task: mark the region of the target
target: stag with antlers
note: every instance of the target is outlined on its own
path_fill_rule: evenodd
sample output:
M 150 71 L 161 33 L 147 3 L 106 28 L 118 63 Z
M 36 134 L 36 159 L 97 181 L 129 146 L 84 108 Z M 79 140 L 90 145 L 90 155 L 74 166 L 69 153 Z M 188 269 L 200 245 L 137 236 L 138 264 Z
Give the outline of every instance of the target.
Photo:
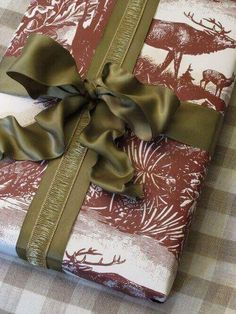
M 94 265 L 95 266 L 110 266 L 115 265 L 122 264 L 127 260 L 121 258 L 120 254 L 119 256 L 114 255 L 112 260 L 108 262 L 105 262 L 103 257 L 101 253 L 100 253 L 95 249 L 91 248 L 87 249 L 83 248 L 75 252 L 71 255 L 67 252 L 66 253 L 67 260 L 63 260 L 63 265 L 69 268 L 75 268 L 78 270 L 89 271 L 93 270 Z M 100 260 L 96 261 L 94 259 L 94 256 L 95 257 L 98 256 Z M 93 257 L 92 261 L 91 257 Z M 90 260 L 89 259 L 90 256 Z
M 181 62 L 183 55 L 198 55 L 211 53 L 229 48 L 236 48 L 236 41 L 227 35 L 232 31 L 230 30 L 226 31 L 221 23 L 212 18 L 205 18 L 199 21 L 195 20 L 194 14 L 184 12 L 184 15 L 199 28 L 195 28 L 185 23 L 170 22 L 154 19 L 147 37 L 146 42 L 150 46 L 168 51 L 167 57 L 158 69 L 162 72 L 169 66 L 172 61 L 174 61 L 174 65 L 175 77 L 177 78 Z

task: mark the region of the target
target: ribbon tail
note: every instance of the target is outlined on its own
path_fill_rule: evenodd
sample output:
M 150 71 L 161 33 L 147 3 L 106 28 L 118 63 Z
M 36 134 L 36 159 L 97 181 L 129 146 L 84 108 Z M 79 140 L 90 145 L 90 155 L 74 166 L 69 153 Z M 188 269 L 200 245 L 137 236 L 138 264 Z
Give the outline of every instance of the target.
M 0 139 L 1 137 L 0 145 L 1 157 L 7 156 L 13 159 L 18 160 L 27 160 L 38 161 L 48 159 L 53 159 L 62 155 L 64 151 L 65 144 L 64 143 L 63 128 L 61 124 L 57 129 L 52 129 L 51 125 L 44 122 L 41 125 L 40 116 L 38 121 L 26 127 L 22 127 L 13 116 L 9 116 L 5 118 L 0 120 Z
M 7 73 L 10 77 L 20 83 L 27 91 L 32 98 L 37 98 L 41 96 L 56 97 L 61 101 L 55 105 L 39 113 L 35 118 L 35 123 L 26 127 L 21 127 L 14 117 L 7 117 L 0 120 L 0 151 L 2 156 L 8 156 L 16 160 L 31 160 L 35 161 L 53 159 L 62 155 L 65 149 L 66 144 L 64 138 L 64 127 L 68 117 L 81 113 L 81 109 L 89 102 L 87 98 L 80 95 L 79 91 L 84 92 L 84 87 L 83 82 L 77 72 L 75 61 L 68 51 L 51 38 L 43 35 L 36 34 L 29 37 L 22 54 L 9 69 Z
M 35 117 L 35 123 L 25 127 L 22 127 L 18 122 L 15 117 L 9 116 L 0 120 L 0 157 L 7 156 L 16 160 L 31 160 L 33 161 L 48 160 L 56 158 L 60 156 L 64 153 L 66 145 L 64 131 L 65 124 L 69 117 L 76 114 L 80 116 L 82 108 L 88 103 L 87 99 L 79 96 L 68 96 L 57 104 L 44 110 Z

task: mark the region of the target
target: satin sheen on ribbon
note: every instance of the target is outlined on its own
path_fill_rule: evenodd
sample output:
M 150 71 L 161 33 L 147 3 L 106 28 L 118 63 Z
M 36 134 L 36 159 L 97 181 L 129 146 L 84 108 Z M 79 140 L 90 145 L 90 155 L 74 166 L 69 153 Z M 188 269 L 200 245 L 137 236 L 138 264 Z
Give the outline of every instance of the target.
M 165 130 L 171 117 L 179 106 L 178 98 L 168 89 L 141 85 L 133 75 L 113 64 L 106 64 L 100 78 L 93 82 L 81 79 L 77 72 L 75 63 L 69 52 L 49 37 L 42 35 L 32 35 L 28 41 L 22 54 L 8 72 L 9 76 L 23 85 L 31 97 L 35 99 L 41 96 L 56 97 L 60 99 L 58 104 L 41 112 L 35 117 L 36 123 L 23 128 L 19 125 L 14 117 L 8 117 L 1 120 L 0 129 L 0 135 L 2 139 L 0 149 L 3 154 L 18 160 L 46 160 L 56 158 L 62 155 L 66 146 L 63 129 L 66 122 L 73 115 L 78 115 L 87 110 L 90 114 L 90 121 L 81 134 L 80 139 L 81 143 L 97 153 L 97 161 L 91 172 L 91 181 L 105 189 L 112 192 L 125 194 L 133 197 L 142 196 L 141 186 L 130 183 L 134 174 L 132 165 L 126 154 L 118 149 L 114 141 L 125 133 L 125 124 L 142 140 L 150 140 Z
M 172 123 L 176 133 L 172 137 L 178 140 L 178 126 L 180 126 L 180 137 L 186 137 L 185 143 L 205 149 L 212 150 L 211 145 L 215 140 L 218 130 L 220 115 L 213 110 L 189 103 L 181 104 L 176 95 L 169 89 L 159 86 L 150 86 L 142 84 L 131 74 L 114 64 L 109 63 L 104 66 L 101 76 L 94 81 L 82 80 L 77 71 L 74 60 L 68 51 L 52 39 L 46 36 L 35 34 L 29 38 L 22 54 L 8 71 L 9 76 L 23 85 L 33 99 L 40 97 L 56 97 L 60 100 L 56 105 L 41 112 L 35 118 L 36 122 L 28 127 L 21 127 L 14 117 L 7 117 L 0 120 L 0 150 L 2 154 L 17 160 L 45 160 L 57 158 L 63 154 L 67 145 L 64 135 L 64 125 L 69 122 L 71 117 L 79 117 L 86 112 L 89 116 L 88 123 L 80 135 L 80 141 L 82 145 L 96 152 L 97 160 L 91 171 L 91 181 L 108 191 L 135 197 L 142 197 L 142 186 L 131 183 L 135 172 L 127 155 L 117 147 L 115 140 L 125 134 L 126 126 L 133 131 L 136 136 L 145 141 L 152 140 L 160 134 L 165 132 L 171 134 Z M 207 138 L 207 127 L 211 128 L 209 146 L 204 148 L 205 142 L 201 137 L 201 125 L 196 125 L 198 137 L 194 132 L 186 135 L 183 131 L 184 123 L 188 130 L 192 131 L 192 122 L 182 120 L 189 110 L 197 122 L 201 123 L 198 118 L 204 115 L 203 121 L 207 122 L 205 133 Z
M 80 144 L 79 139 L 81 133 L 89 121 L 89 112 L 87 111 L 78 118 L 74 115 L 66 125 L 64 131 L 68 147 L 60 158 L 51 160 L 48 164 L 39 187 L 27 213 L 18 239 L 16 248 L 18 256 L 26 260 L 33 265 L 50 268 L 61 271 L 64 252 L 75 221 L 79 213 L 90 184 L 90 171 L 96 160 L 96 153 Z M 93 80 L 101 75 L 104 65 L 109 62 L 114 63 L 131 72 L 142 48 L 151 22 L 160 0 L 149 1 L 145 0 L 118 0 L 110 17 L 102 38 L 95 51 L 87 72 L 86 77 Z M 0 80 L 0 90 L 5 90 L 6 93 L 20 95 L 28 95 L 24 87 L 6 75 L 6 69 L 10 68 L 14 61 L 14 57 L 6 57 L 0 67 L 5 74 L 4 80 Z

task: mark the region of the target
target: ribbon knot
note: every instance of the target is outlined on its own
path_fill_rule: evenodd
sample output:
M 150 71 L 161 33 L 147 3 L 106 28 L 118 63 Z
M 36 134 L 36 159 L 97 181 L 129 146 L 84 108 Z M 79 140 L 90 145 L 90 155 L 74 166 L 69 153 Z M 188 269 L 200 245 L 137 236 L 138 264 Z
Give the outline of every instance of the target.
M 88 95 L 89 99 L 96 102 L 98 99 L 97 84 L 94 82 L 87 79 L 85 79 L 84 82 L 85 89 Z
M 45 97 L 56 97 L 60 100 L 56 105 L 46 109 L 35 117 L 35 123 L 25 128 L 21 127 L 14 117 L 6 117 L 0 121 L 0 150 L 3 155 L 7 155 L 17 160 L 45 160 L 57 158 L 63 154 L 67 145 L 64 135 L 64 126 L 70 122 L 70 117 L 79 118 L 85 111 L 89 118 L 88 123 L 83 129 L 80 135 L 79 140 L 82 145 L 94 151 L 97 156 L 97 160 L 91 171 L 91 181 L 109 191 L 135 197 L 141 197 L 143 193 L 141 185 L 133 183 L 134 171 L 132 164 L 126 153 L 118 148 L 115 140 L 124 135 L 127 127 L 133 131 L 136 136 L 145 141 L 152 139 L 164 132 L 168 125 L 170 120 L 180 104 L 179 100 L 171 90 L 158 86 L 147 86 L 142 84 L 131 74 L 114 64 L 106 64 L 100 77 L 90 81 L 86 79 L 82 80 L 77 71 L 75 62 L 70 53 L 52 39 L 43 35 L 34 34 L 30 37 L 24 49 L 22 54 L 8 71 L 9 76 L 23 85 L 32 98 Z

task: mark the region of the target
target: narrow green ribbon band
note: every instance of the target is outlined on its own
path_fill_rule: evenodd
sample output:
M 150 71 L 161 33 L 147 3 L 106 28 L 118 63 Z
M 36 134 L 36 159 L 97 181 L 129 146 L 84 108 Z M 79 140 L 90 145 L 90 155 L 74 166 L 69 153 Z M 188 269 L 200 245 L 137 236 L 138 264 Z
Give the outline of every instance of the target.
M 97 153 L 97 160 L 91 172 L 91 181 L 108 191 L 127 195 L 133 197 L 142 197 L 142 189 L 140 185 L 133 184 L 134 169 L 127 155 L 117 147 L 115 140 L 124 135 L 127 127 L 133 131 L 136 136 L 145 141 L 150 141 L 165 132 L 171 137 L 184 143 L 207 150 L 211 152 L 219 127 L 221 115 L 215 111 L 192 104 L 181 104 L 176 95 L 169 89 L 158 86 L 150 86 L 142 84 L 130 73 L 116 65 L 108 63 L 104 66 L 101 76 L 94 81 L 82 80 L 77 72 L 75 62 L 69 52 L 52 39 L 46 36 L 37 34 L 31 36 L 26 45 L 22 54 L 7 72 L 9 76 L 23 85 L 31 97 L 35 99 L 41 96 L 46 97 L 55 97 L 59 99 L 58 104 L 43 111 L 35 117 L 36 122 L 28 127 L 21 127 L 14 117 L 10 116 L 0 120 L 0 147 L 1 155 L 8 156 L 16 160 L 47 160 L 57 158 L 63 154 L 67 145 L 64 135 L 64 125 L 69 122 L 71 117 L 78 116 L 87 111 L 90 117 L 88 123 L 81 133 L 80 138 L 81 144 Z
M 16 249 L 19 257 L 27 260 L 31 264 L 43 267 L 52 268 L 61 271 L 64 252 L 75 220 L 78 215 L 90 183 L 90 170 L 95 163 L 96 159 L 96 153 L 80 144 L 80 135 L 85 125 L 88 125 L 89 113 L 87 110 L 79 119 L 75 115 L 65 127 L 65 135 L 68 142 L 68 147 L 62 157 L 51 160 L 48 164 L 40 185 L 28 211 L 18 239 Z M 86 75 L 88 79 L 93 80 L 101 75 L 104 65 L 109 62 L 114 63 L 132 72 L 136 61 L 143 46 L 153 15 L 157 8 L 159 0 L 147 1 L 149 0 L 128 0 L 126 1 L 118 0 L 110 17 L 101 41 L 96 48 L 93 58 Z M 0 90 L 7 92 L 5 93 L 25 96 L 27 93 L 23 86 L 7 76 L 5 69 L 9 69 L 15 60 L 14 57 L 6 57 L 1 64 L 0 85 Z M 4 79 L 1 78 L 2 71 Z

